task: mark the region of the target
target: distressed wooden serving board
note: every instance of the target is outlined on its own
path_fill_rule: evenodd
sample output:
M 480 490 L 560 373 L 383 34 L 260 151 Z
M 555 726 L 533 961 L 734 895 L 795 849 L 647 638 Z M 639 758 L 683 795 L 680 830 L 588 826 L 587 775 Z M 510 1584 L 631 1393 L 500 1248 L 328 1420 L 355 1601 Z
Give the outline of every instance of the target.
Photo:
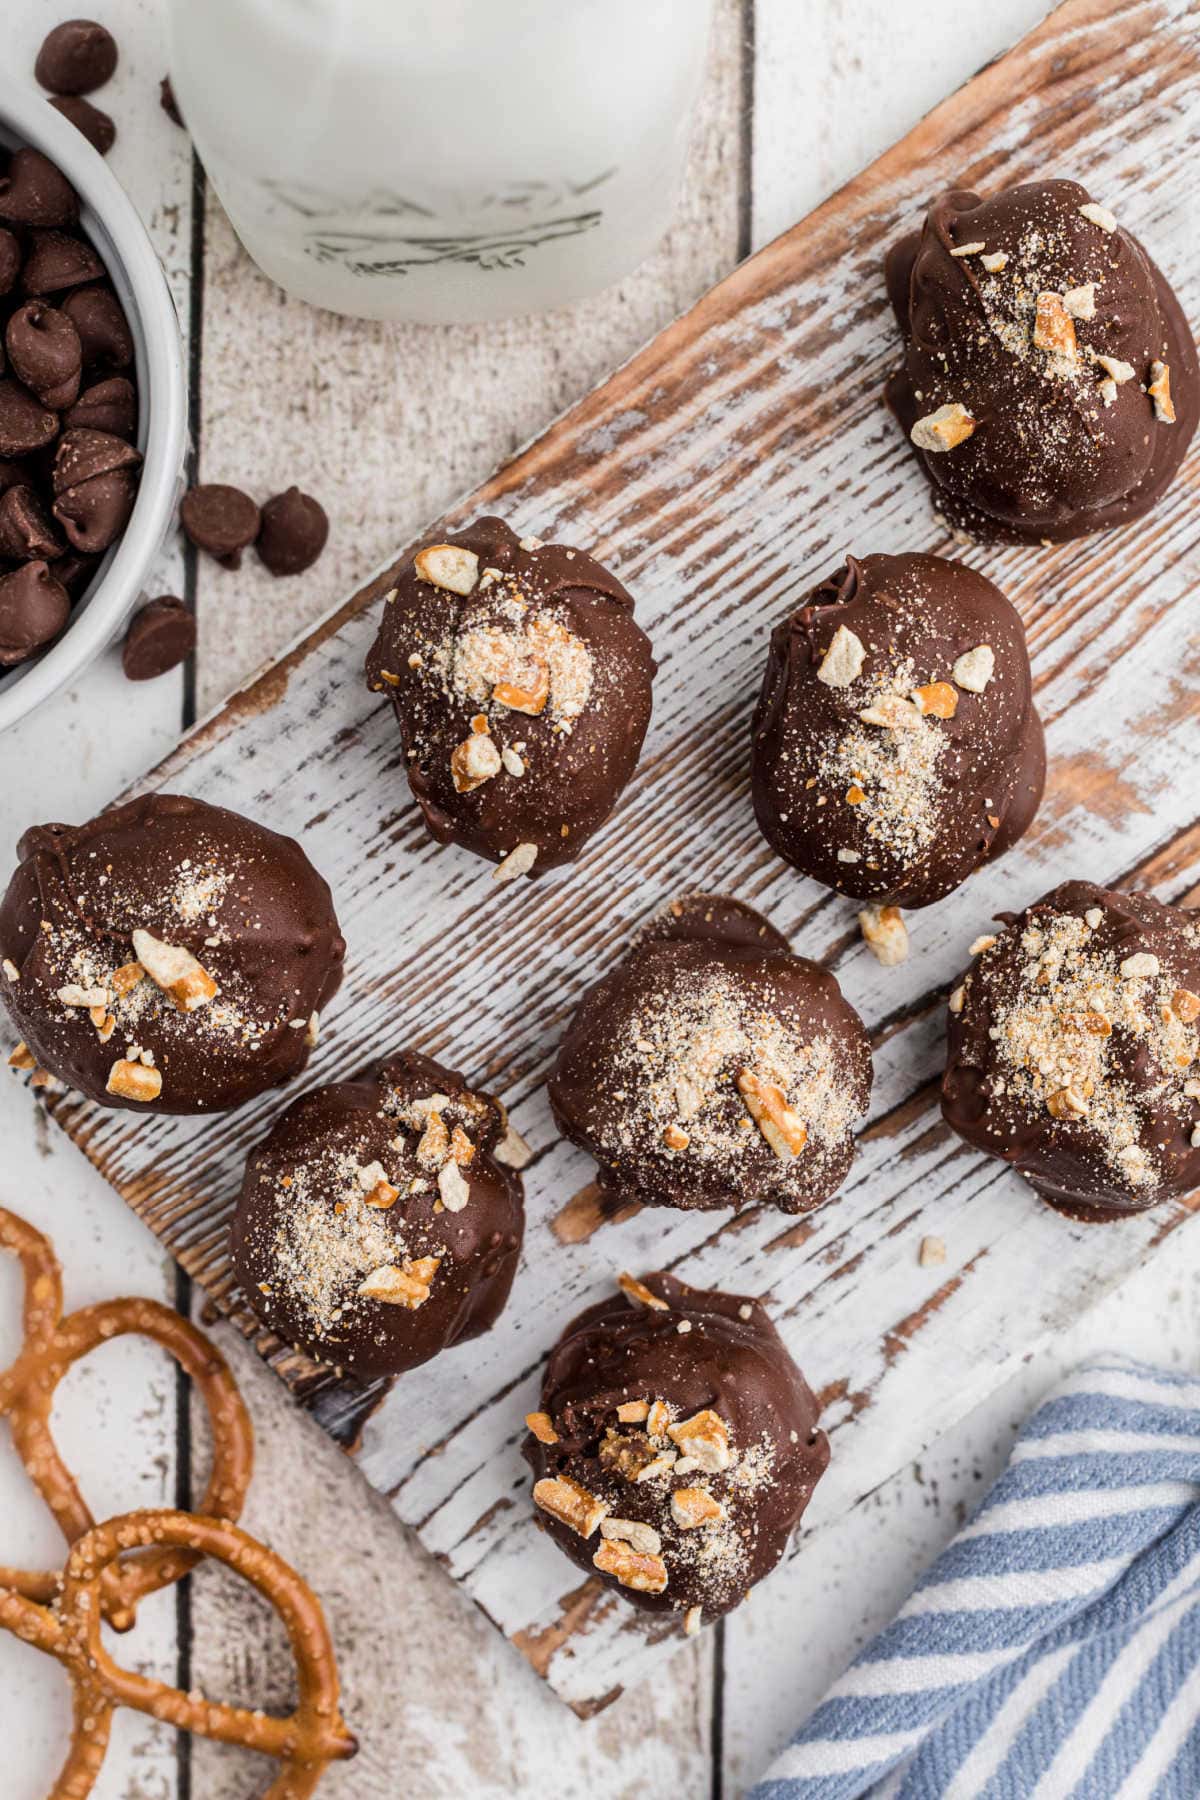
M 298 836 L 333 886 L 349 947 L 346 985 L 328 1013 L 307 1082 L 341 1078 L 392 1047 L 413 1042 L 501 1092 L 538 1155 L 529 1172 L 526 1250 L 509 1308 L 490 1336 L 367 1394 L 263 1340 L 263 1353 L 452 1574 L 568 1702 L 586 1714 L 649 1674 L 681 1637 L 580 1578 L 535 1528 L 519 1446 L 545 1352 L 567 1320 L 606 1288 L 615 1270 L 670 1266 L 689 1280 L 762 1294 L 824 1403 L 834 1459 L 808 1515 L 812 1524 L 850 1508 L 995 1387 L 1031 1348 L 1151 1255 L 1193 1212 L 1185 1201 L 1108 1228 L 1073 1225 L 1040 1206 L 1017 1179 L 949 1138 L 936 1110 L 944 999 L 971 940 L 997 909 L 1022 905 L 1067 874 L 1147 886 L 1177 902 L 1200 894 L 1200 650 L 1192 575 L 1200 550 L 1197 452 L 1153 517 L 1120 532 L 1051 549 L 958 550 L 940 534 L 922 478 L 880 403 L 896 344 L 879 274 L 882 250 L 952 180 L 994 186 L 1051 174 L 1076 176 L 1152 247 L 1192 318 L 1200 317 L 1200 214 L 1193 171 L 1200 128 L 1200 10 L 1179 0 L 1071 0 L 826 205 L 746 264 L 459 507 L 452 521 L 497 509 L 521 530 L 583 544 L 611 564 L 634 593 L 661 666 L 644 760 L 615 818 L 574 869 L 498 888 L 482 863 L 427 840 L 408 795 L 391 715 L 365 690 L 360 671 L 389 569 L 192 735 L 147 780 L 234 807 Z M 1052 757 L 1042 815 L 1018 850 L 936 908 L 913 916 L 911 960 L 884 971 L 860 945 L 852 907 L 784 868 L 755 831 L 747 790 L 748 724 L 770 625 L 848 550 L 935 549 L 964 555 L 1008 591 L 1026 620 Z M 799 950 L 830 965 L 871 1028 L 877 1065 L 873 1110 L 845 1190 L 813 1217 L 652 1213 L 604 1223 L 570 1202 L 591 1179 L 588 1160 L 555 1138 L 541 1084 L 577 996 L 666 898 L 687 887 L 731 892 L 765 910 Z M 224 1238 L 244 1155 L 290 1096 L 276 1092 L 224 1119 L 145 1119 L 60 1099 L 58 1119 L 225 1313 L 255 1335 L 230 1288 Z M 916 1248 L 926 1232 L 946 1240 L 947 1265 L 922 1270 Z M 784 1581 L 804 1608 L 804 1539 Z

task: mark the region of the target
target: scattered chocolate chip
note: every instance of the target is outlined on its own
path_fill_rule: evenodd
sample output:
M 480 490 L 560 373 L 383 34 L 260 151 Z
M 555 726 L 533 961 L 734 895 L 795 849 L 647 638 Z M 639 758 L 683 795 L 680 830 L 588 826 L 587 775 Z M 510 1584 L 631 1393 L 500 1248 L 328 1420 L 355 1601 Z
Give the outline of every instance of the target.
M 166 75 L 160 83 L 160 105 L 168 117 L 176 126 L 186 130 L 185 122 L 180 112 L 170 77 Z
M 53 506 L 53 516 L 62 526 L 70 543 L 75 549 L 88 554 L 98 554 L 107 548 L 125 528 L 136 497 L 137 481 L 130 468 L 119 468 L 74 486 L 59 495 Z
M 111 149 L 116 137 L 116 127 L 112 117 L 80 95 L 51 96 L 48 103 L 69 120 L 103 157 Z
M 21 248 L 18 240 L 12 232 L 0 226 L 0 296 L 9 293 L 16 282 L 21 263 Z
M 73 187 L 57 166 L 40 152 L 30 147 L 21 147 L 13 153 L 6 173 L 0 177 L 0 219 L 21 225 L 42 228 L 56 228 L 76 224 L 79 216 L 78 198 Z
M 135 448 L 116 435 L 86 428 L 75 428 L 65 432 L 58 442 L 53 471 L 53 486 L 56 497 L 83 483 L 89 483 L 97 477 L 140 464 L 142 457 Z
M 21 661 L 55 637 L 66 623 L 70 608 L 68 595 L 60 583 L 52 577 L 45 560 L 27 562 L 19 569 L 0 578 L 0 665 L 10 666 Z
M 137 413 L 136 393 L 130 381 L 123 376 L 114 376 L 95 383 L 84 391 L 76 402 L 64 413 L 62 422 L 65 429 L 88 428 L 131 440 L 135 434 Z
M 314 499 L 294 486 L 266 502 L 262 510 L 261 529 L 255 546 L 260 559 L 275 576 L 293 575 L 308 569 L 321 554 L 328 537 L 328 519 L 323 507 Z
M 58 431 L 57 416 L 42 405 L 34 396 L 13 379 L 0 379 L 0 456 L 7 457 L 23 456 L 50 443 Z
M 77 329 L 81 342 L 84 368 L 91 368 L 100 365 L 120 369 L 132 364 L 134 350 L 133 339 L 124 313 L 114 293 L 106 286 L 96 285 L 81 288 L 67 296 L 61 307 Z
M 58 231 L 33 231 L 20 279 L 23 291 L 30 296 L 40 296 L 70 288 L 104 275 L 103 265 L 91 246 L 79 239 Z
M 43 559 L 52 560 L 62 555 L 64 545 L 53 529 L 34 488 L 26 484 L 9 486 L 0 496 L 0 556 L 16 562 Z
M 132 681 L 153 679 L 176 667 L 193 652 L 196 641 L 196 625 L 194 617 L 182 600 L 172 596 L 163 596 L 151 601 L 134 616 L 127 631 L 122 652 L 122 665 L 125 676 Z
M 184 530 L 191 541 L 233 570 L 240 566 L 242 550 L 256 539 L 260 528 L 260 511 L 251 498 L 236 487 L 225 484 L 202 484 L 190 490 L 181 502 L 181 520 Z
M 91 20 L 77 19 L 64 22 L 51 30 L 43 42 L 35 63 L 35 77 L 42 86 L 55 95 L 80 95 L 89 93 L 103 85 L 112 77 L 118 62 L 117 44 L 111 34 L 103 25 Z
M 60 412 L 73 404 L 78 395 L 82 365 L 82 351 L 78 332 L 67 315 L 39 297 L 27 302 L 12 313 L 7 324 L 5 339 L 13 373 L 47 408 Z

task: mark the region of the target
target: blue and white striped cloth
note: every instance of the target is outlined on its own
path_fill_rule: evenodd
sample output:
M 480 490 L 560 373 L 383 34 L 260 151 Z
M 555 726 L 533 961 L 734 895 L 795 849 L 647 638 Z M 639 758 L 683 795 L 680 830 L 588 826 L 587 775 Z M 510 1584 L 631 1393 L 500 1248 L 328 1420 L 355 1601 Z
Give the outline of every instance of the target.
M 897 1617 L 852 1664 L 753 1791 L 751 1800 L 1172 1800 L 1200 1798 L 1200 1380 L 1106 1357 L 1083 1366 L 1035 1411 L 1018 1437 L 1009 1465 L 975 1516 L 931 1567 Z

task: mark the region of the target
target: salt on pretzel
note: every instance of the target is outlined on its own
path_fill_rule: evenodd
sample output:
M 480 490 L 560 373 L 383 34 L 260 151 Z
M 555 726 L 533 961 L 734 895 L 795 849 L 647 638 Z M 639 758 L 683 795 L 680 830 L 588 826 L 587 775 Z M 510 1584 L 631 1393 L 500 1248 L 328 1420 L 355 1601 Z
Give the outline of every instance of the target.
M 12 1366 L 0 1374 L 0 1416 L 7 1417 L 16 1451 L 70 1546 L 93 1529 L 94 1519 L 54 1442 L 49 1421 L 56 1389 L 72 1365 L 101 1344 L 123 1335 L 141 1335 L 159 1344 L 191 1376 L 208 1409 L 214 1442 L 212 1473 L 199 1509 L 206 1515 L 231 1520 L 239 1517 L 253 1470 L 253 1435 L 249 1415 L 227 1362 L 202 1333 L 174 1310 L 149 1299 L 129 1298 L 110 1301 L 63 1316 L 61 1269 L 48 1238 L 16 1215 L 0 1207 L 0 1248 L 18 1256 L 24 1272 L 24 1344 Z M 131 1628 L 139 1600 L 187 1574 L 201 1558 L 196 1548 L 163 1544 L 106 1571 L 100 1592 L 104 1615 L 117 1631 Z M 54 1598 L 61 1577 L 56 1573 L 0 1567 L 0 1586 L 41 1602 Z
M 358 1745 L 341 1718 L 339 1682 L 332 1643 L 320 1604 L 298 1573 L 273 1552 L 229 1522 L 166 1509 L 132 1512 L 91 1530 L 71 1549 L 57 1603 L 51 1608 L 15 1592 L 0 1590 L 0 1627 L 60 1661 L 73 1683 L 73 1732 L 68 1757 L 46 1800 L 86 1800 L 97 1779 L 109 1741 L 113 1714 L 119 1706 L 140 1712 L 197 1735 L 264 1753 L 283 1765 L 262 1800 L 309 1800 L 330 1761 L 354 1756 Z M 101 1638 L 103 1584 L 123 1556 L 136 1552 L 182 1557 L 214 1556 L 251 1584 L 276 1610 L 287 1632 L 298 1675 L 298 1705 L 285 1719 L 209 1700 L 124 1669 L 111 1658 Z

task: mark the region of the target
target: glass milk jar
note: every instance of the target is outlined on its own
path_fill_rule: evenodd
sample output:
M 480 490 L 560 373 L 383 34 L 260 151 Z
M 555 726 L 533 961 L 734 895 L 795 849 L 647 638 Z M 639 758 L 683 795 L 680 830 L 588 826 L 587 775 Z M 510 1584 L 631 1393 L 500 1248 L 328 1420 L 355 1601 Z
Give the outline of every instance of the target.
M 690 134 L 713 0 L 169 0 L 173 89 L 208 175 L 251 257 L 282 287 L 313 304 L 360 317 L 435 322 L 484 320 L 559 306 L 612 284 L 650 252 L 669 224 Z

